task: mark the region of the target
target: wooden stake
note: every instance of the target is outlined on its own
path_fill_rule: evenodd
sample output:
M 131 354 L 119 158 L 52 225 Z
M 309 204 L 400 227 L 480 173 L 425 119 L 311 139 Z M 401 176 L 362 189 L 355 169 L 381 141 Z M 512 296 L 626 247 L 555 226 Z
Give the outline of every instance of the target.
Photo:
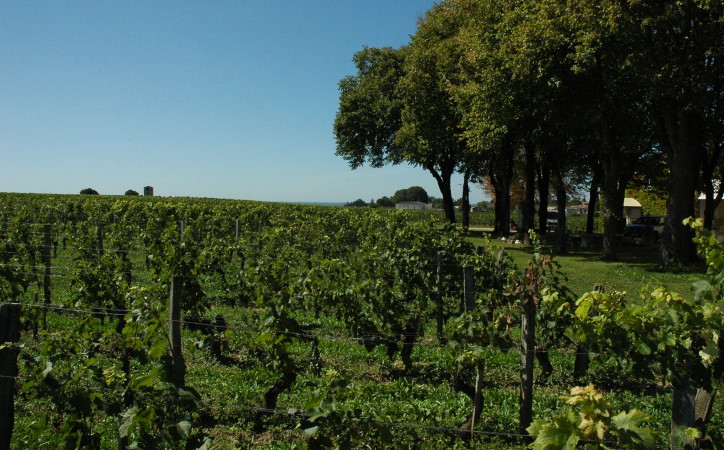
M 103 229 L 102 225 L 99 225 L 97 229 L 97 246 L 96 250 L 99 257 L 99 258 L 103 256 L 104 255 L 103 236 Z
M 497 256 L 496 265 L 494 276 L 495 289 L 502 289 L 503 282 L 502 278 L 503 274 L 503 264 L 504 250 L 500 249 Z
M 15 378 L 17 374 L 17 360 L 18 350 L 10 348 L 0 350 L 0 450 L 9 450 L 14 426 L 14 406 Z M 13 343 L 19 341 L 20 309 L 20 304 L 0 304 L 0 343 Z
M 484 374 L 485 362 L 481 361 L 478 365 L 477 369 L 474 394 L 473 411 L 471 422 L 470 436 L 471 440 L 473 439 L 475 426 L 479 419 L 482 412 L 483 405 L 482 386 L 483 378 Z
M 464 312 L 472 312 L 475 306 L 475 302 L 474 295 L 475 291 L 473 266 L 464 266 Z
M 172 363 L 170 377 L 172 382 L 178 386 L 185 386 L 185 374 L 186 370 L 182 352 L 181 339 L 181 294 L 182 279 L 178 276 L 173 276 L 170 289 L 169 310 L 169 338 Z
M 521 327 L 521 379 L 519 405 L 519 430 L 521 434 L 527 434 L 526 428 L 530 426 L 533 414 L 532 410 L 533 390 L 533 373 L 535 358 L 535 329 L 536 325 L 535 321 L 536 307 L 532 297 L 528 297 L 523 300 L 523 311 Z
M 670 449 L 677 450 L 688 448 L 693 448 L 694 441 L 685 434 L 686 429 L 695 427 L 696 411 L 696 403 L 697 389 L 690 380 L 686 380 L 673 386 L 672 399 L 672 413 L 671 422 Z
M 44 301 L 45 305 L 51 305 L 51 247 L 52 243 L 51 234 L 51 224 L 44 225 L 44 236 L 43 257 L 45 268 L 43 280 L 44 294 Z M 47 309 L 43 308 L 43 329 L 47 329 Z
M 436 265 L 437 269 L 436 286 L 437 308 L 436 314 L 437 322 L 437 334 L 439 343 L 443 343 L 444 339 L 443 332 L 444 319 L 443 314 L 443 303 L 442 280 L 442 253 L 437 251 L 436 258 Z

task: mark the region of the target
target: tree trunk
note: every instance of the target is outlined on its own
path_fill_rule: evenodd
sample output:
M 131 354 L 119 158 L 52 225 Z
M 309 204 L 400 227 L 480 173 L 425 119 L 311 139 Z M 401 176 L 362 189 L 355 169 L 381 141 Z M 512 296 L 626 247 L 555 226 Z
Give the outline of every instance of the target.
M 522 209 L 522 219 L 518 230 L 526 234 L 528 230 L 534 229 L 535 225 L 535 209 L 536 177 L 536 162 L 535 147 L 529 144 L 525 146 L 525 196 Z
M 705 185 L 705 205 L 703 217 L 703 227 L 712 231 L 716 231 L 714 225 L 714 214 L 722 199 L 722 195 L 724 192 L 724 183 L 717 194 L 714 190 L 713 184 L 710 182 Z
M 718 174 L 720 179 L 715 181 L 715 174 L 718 168 L 724 166 L 724 158 L 722 158 L 722 149 L 724 145 L 721 141 L 721 128 L 718 128 L 709 144 L 709 150 L 703 152 L 702 163 L 702 178 L 705 196 L 705 204 L 703 217 L 704 221 L 704 228 L 715 231 L 713 222 L 715 210 L 721 202 L 724 191 L 724 175 L 720 169 Z M 715 185 L 718 185 L 718 192 L 715 192 Z
M 599 166 L 595 167 L 589 190 L 589 200 L 586 224 L 586 233 L 591 234 L 594 232 L 595 226 L 595 211 L 598 199 L 599 187 L 601 179 L 601 170 Z
M 452 171 L 444 171 L 440 173 L 433 167 L 427 167 L 427 169 L 433 176 L 435 178 L 441 193 L 443 202 L 443 208 L 446 220 L 450 223 L 454 223 L 456 222 L 453 197 L 451 187 L 451 179 Z
M 604 216 L 603 247 L 601 259 L 605 261 L 613 261 L 617 260 L 617 256 L 615 248 L 615 242 L 616 232 L 623 215 L 623 199 L 619 200 L 619 185 L 620 169 L 619 165 L 620 155 L 620 151 L 615 140 L 614 134 L 609 126 L 605 126 L 604 133 L 606 138 L 602 155 L 602 166 L 604 178 L 603 183 L 603 212 Z
M 470 207 L 469 196 L 470 188 L 469 190 L 470 169 L 464 171 L 464 175 L 462 197 L 462 222 L 463 228 L 467 230 L 470 224 Z
M 670 189 L 664 235 L 661 241 L 660 264 L 667 265 L 673 262 L 688 263 L 696 260 L 696 248 L 692 240 L 694 235 L 693 231 L 682 223 L 684 219 L 694 215 L 695 193 L 701 158 L 701 150 L 696 144 L 696 140 L 691 134 L 693 123 L 696 119 L 693 115 L 682 111 L 677 115 L 670 113 L 664 112 L 658 126 L 661 141 L 669 153 L 670 169 Z
M 539 208 L 538 214 L 539 220 L 539 229 L 541 234 L 547 233 L 547 219 L 548 197 L 550 186 L 550 173 L 551 171 L 550 166 L 545 155 L 543 155 L 538 176 Z
M 556 252 L 559 254 L 567 254 L 567 228 L 566 211 L 567 195 L 563 178 L 560 172 L 560 168 L 556 166 L 555 171 L 555 184 L 558 215 L 558 224 L 556 228 Z
M 501 148 L 497 158 L 492 161 L 489 167 L 489 177 L 494 188 L 496 197 L 495 212 L 495 232 L 501 236 L 508 236 L 510 231 L 510 188 L 513 170 L 513 153 L 512 148 L 509 144 L 505 144 Z

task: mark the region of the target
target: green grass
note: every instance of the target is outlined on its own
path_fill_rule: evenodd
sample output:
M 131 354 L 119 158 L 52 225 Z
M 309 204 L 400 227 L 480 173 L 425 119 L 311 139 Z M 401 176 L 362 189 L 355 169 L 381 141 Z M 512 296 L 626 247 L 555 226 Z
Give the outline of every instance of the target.
M 657 266 L 657 257 L 658 247 L 650 245 L 639 245 L 626 244 L 617 248 L 619 260 L 614 262 L 601 261 L 601 248 L 578 248 L 569 246 L 567 255 L 556 255 L 552 244 L 554 239 L 552 233 L 543 237 L 543 252 L 554 255 L 554 259 L 560 266 L 560 272 L 567 277 L 568 287 L 578 296 L 593 289 L 595 285 L 601 285 L 607 292 L 618 291 L 625 291 L 632 295 L 637 295 L 642 288 L 663 286 L 684 296 L 691 296 L 691 284 L 705 275 L 706 268 L 703 263 L 681 268 L 677 272 L 663 271 Z M 499 240 L 490 239 L 490 234 L 479 231 L 470 231 L 470 239 L 474 244 L 504 249 L 519 269 L 525 268 L 532 256 L 533 248 L 519 244 L 509 244 Z

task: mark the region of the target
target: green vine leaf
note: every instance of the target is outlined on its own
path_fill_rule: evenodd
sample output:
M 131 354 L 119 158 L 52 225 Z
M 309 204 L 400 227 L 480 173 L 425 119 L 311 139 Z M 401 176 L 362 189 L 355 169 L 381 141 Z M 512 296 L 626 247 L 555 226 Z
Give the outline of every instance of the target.
M 638 443 L 646 447 L 653 447 L 655 443 L 654 435 L 648 429 L 641 427 L 641 424 L 650 420 L 649 416 L 640 411 L 634 409 L 628 412 L 622 412 L 612 418 L 612 422 L 616 429 L 616 434 L 618 434 L 622 442 Z
M 573 412 L 569 410 L 565 415 L 555 418 L 553 423 L 547 423 L 538 418 L 527 430 L 536 439 L 530 447 L 534 450 L 571 450 L 575 449 L 579 439 L 576 423 L 576 418 Z

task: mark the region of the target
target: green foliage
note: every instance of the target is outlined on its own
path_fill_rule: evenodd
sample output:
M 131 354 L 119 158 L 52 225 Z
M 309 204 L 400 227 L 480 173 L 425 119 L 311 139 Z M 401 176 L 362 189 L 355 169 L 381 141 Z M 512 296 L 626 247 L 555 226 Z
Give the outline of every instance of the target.
M 506 287 L 511 285 L 516 277 L 511 261 L 505 256 L 499 262 L 496 250 L 486 245 L 487 250 L 468 256 L 463 260 L 463 264 L 474 268 L 474 278 L 477 285 L 483 287 L 476 290 L 475 307 L 470 311 L 460 313 L 450 319 L 446 326 L 449 344 L 456 354 L 459 367 L 463 367 L 467 364 L 475 365 L 482 360 L 485 347 L 508 350 L 512 348 L 514 344 L 510 329 L 520 316 L 520 308 L 517 295 Z
M 389 48 L 366 48 L 354 54 L 353 60 L 358 71 L 357 75 L 346 77 L 339 82 L 340 104 L 334 125 L 337 147 L 336 154 L 347 160 L 352 168 L 357 168 L 368 162 L 373 167 L 380 167 L 389 163 L 396 164 L 403 160 L 393 139 L 401 119 L 401 105 L 397 92 L 397 83 L 401 75 L 403 56 L 402 52 Z
M 643 214 L 647 215 L 662 216 L 666 216 L 667 212 L 667 207 L 666 202 L 668 197 L 667 193 L 660 190 L 641 188 L 635 188 L 631 189 L 628 189 L 626 196 L 634 198 L 642 205 Z
M 573 449 L 578 448 L 581 443 L 585 449 L 607 449 L 609 445 L 620 446 L 627 448 L 654 448 L 655 440 L 650 430 L 641 426 L 650 419 L 647 415 L 635 409 L 621 412 L 615 415 L 611 403 L 591 385 L 572 388 L 570 396 L 561 398 L 569 405 L 578 408 L 578 416 L 570 408 L 549 422 L 538 419 L 526 430 L 536 439 L 532 446 L 534 450 Z
M 450 438 L 436 432 L 389 426 L 389 422 L 408 422 L 446 428 L 460 426 L 470 405 L 450 388 L 456 368 L 486 363 L 486 404 L 501 405 L 483 412 L 486 429 L 506 433 L 517 408 L 514 391 L 516 354 L 498 350 L 512 348 L 522 295 L 536 299 L 540 337 L 565 346 L 556 333 L 576 322 L 566 333 L 575 342 L 586 338 L 594 351 L 611 356 L 610 348 L 624 348 L 618 358 L 626 368 L 646 365 L 624 361 L 638 351 L 651 362 L 638 373 L 659 374 L 668 360 L 664 353 L 678 352 L 687 343 L 684 328 L 691 327 L 691 348 L 716 380 L 721 340 L 709 331 L 721 309 L 701 309 L 672 294 L 647 292 L 644 300 L 658 302 L 646 319 L 606 321 L 626 308 L 639 311 L 638 303 L 616 293 L 578 302 L 582 321 L 572 316 L 573 305 L 552 259 L 537 250 L 516 294 L 512 264 L 506 256 L 498 267 L 497 253 L 489 241 L 478 255 L 460 228 L 442 226 L 433 216 L 387 211 L 182 199 L 0 195 L 8 224 L 1 229 L 21 300 L 30 300 L 41 277 L 39 253 L 44 219 L 53 210 L 53 240 L 69 244 L 54 260 L 54 301 L 79 308 L 118 308 L 131 311 L 114 323 L 62 309 L 49 314 L 49 329 L 35 342 L 28 334 L 22 339 L 20 377 L 26 385 L 19 395 L 22 446 L 30 447 L 46 439 L 56 445 L 114 446 L 120 434 L 132 445 L 174 447 L 202 445 L 210 428 L 218 435 L 242 447 L 257 438 L 287 439 L 276 434 L 293 419 L 264 413 L 265 434 L 250 431 L 248 408 L 261 404 L 273 411 L 314 399 L 304 407 L 313 417 L 319 441 L 340 445 L 348 438 L 352 447 L 394 436 L 390 446 L 444 446 Z M 203 404 L 194 390 L 169 383 L 168 340 L 165 329 L 169 280 L 178 273 L 188 280 L 183 308 L 200 316 L 221 310 L 234 316 L 237 323 L 207 339 L 221 339 L 232 348 L 222 357 L 209 358 L 194 332 L 184 331 L 191 385 L 203 392 Z M 711 305 L 721 301 L 721 250 L 707 234 L 700 235 L 711 273 L 697 285 L 696 300 Z M 459 316 L 463 265 L 473 265 L 477 287 L 474 311 Z M 439 291 L 451 343 L 447 346 L 431 342 Z M 538 390 L 543 415 L 553 406 L 554 389 Z M 636 424 L 636 417 L 619 417 L 619 430 Z M 400 372 L 398 362 L 384 359 L 401 354 L 407 370 Z M 663 402 L 666 396 L 642 396 L 642 402 Z M 617 402 L 634 396 L 624 391 L 612 394 Z M 23 316 L 32 326 L 34 308 L 27 307 Z M 330 368 L 329 380 L 318 378 L 321 366 Z M 437 254 L 441 254 L 440 290 L 437 284 Z M 567 361 L 553 361 L 565 372 Z M 266 406 L 272 394 L 277 395 L 273 407 Z M 667 341 L 669 331 L 680 337 Z M 619 371 L 630 380 L 631 371 Z
M 382 207 L 391 208 L 395 206 L 395 202 L 388 197 L 384 196 L 378 199 L 377 198 L 376 204 L 378 207 Z
M 309 439 L 302 448 L 312 449 L 329 448 L 351 449 L 360 438 L 368 442 L 373 442 L 378 445 L 388 445 L 392 443 L 392 434 L 385 424 L 376 423 L 363 416 L 360 409 L 351 410 L 344 408 L 344 402 L 356 394 L 356 388 L 351 384 L 348 377 L 334 371 L 328 371 L 325 375 L 323 387 L 314 391 L 304 406 L 306 416 L 297 426 Z
M 724 327 L 724 298 L 722 294 L 723 266 L 721 262 L 722 246 L 705 230 L 698 230 L 696 240 L 706 258 L 709 268 L 707 280 L 700 280 L 693 284 L 695 298 L 687 299 L 662 287 L 650 291 L 643 291 L 638 302 L 629 302 L 625 293 L 606 294 L 595 292 L 585 294 L 577 301 L 575 313 L 577 320 L 573 329 L 573 339 L 585 342 L 624 367 L 630 367 L 643 375 L 664 375 L 674 384 L 680 384 L 688 380 L 700 387 L 711 389 L 713 383 L 721 377 L 721 331 Z M 700 222 L 690 221 L 692 227 Z
M 125 326 L 120 333 L 98 328 L 90 316 L 59 333 L 43 333 L 43 344 L 39 353 L 34 356 L 21 352 L 24 373 L 28 374 L 20 390 L 25 397 L 50 399 L 63 419 L 58 429 L 59 438 L 70 448 L 98 447 L 101 438 L 94 422 L 99 414 L 120 415 L 119 436 L 129 444 L 144 447 L 158 444 L 165 446 L 180 440 L 188 440 L 192 434 L 190 419 L 198 397 L 192 390 L 176 387 L 168 382 L 164 361 L 167 343 L 163 328 L 159 326 L 163 318 L 149 304 L 144 292 L 134 292 L 133 306 L 137 308 L 125 317 Z M 33 421 L 37 434 L 52 424 L 47 414 L 38 414 Z M 122 361 L 131 353 L 145 364 L 134 370 Z
M 426 191 L 422 187 L 418 186 L 413 186 L 406 189 L 401 189 L 396 191 L 393 196 L 391 200 L 393 204 L 402 202 L 407 201 L 418 201 L 424 203 L 429 203 L 429 197 Z
M 365 202 L 365 201 L 361 199 L 354 200 L 356 201 L 346 203 L 345 206 L 360 207 L 365 207 L 369 205 Z

